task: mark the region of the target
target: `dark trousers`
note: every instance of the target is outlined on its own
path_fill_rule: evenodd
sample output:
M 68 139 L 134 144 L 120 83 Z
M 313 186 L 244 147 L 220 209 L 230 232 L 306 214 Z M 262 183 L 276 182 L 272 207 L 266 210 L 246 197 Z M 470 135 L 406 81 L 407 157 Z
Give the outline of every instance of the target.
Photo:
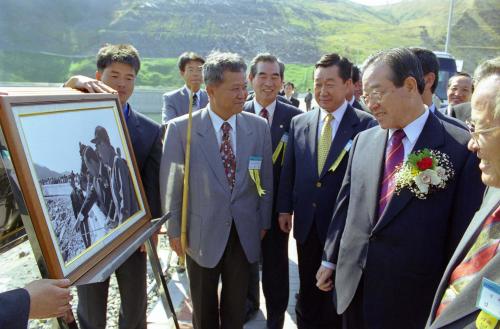
M 267 233 L 262 241 L 262 285 L 266 303 L 267 315 L 267 328 L 272 329 L 281 329 L 284 325 L 284 320 L 289 298 L 289 273 L 288 250 L 288 242 L 289 234 L 283 232 L 279 227 L 277 217 L 274 217 L 272 227 Z M 246 305 L 247 312 L 259 308 L 259 274 L 258 263 L 250 264 L 250 277 Z
M 297 325 L 299 329 L 334 329 L 341 328 L 341 318 L 336 312 L 332 299 L 332 292 L 326 292 L 322 291 L 316 287 L 316 274 L 321 264 L 324 246 L 318 237 L 315 225 L 313 225 L 307 238 L 304 244 L 297 243 L 298 261 L 299 276 L 300 280 L 299 297 L 296 306 Z
M 187 256 L 186 261 L 190 285 L 190 292 L 193 305 L 193 327 L 196 329 L 243 329 L 245 310 L 245 298 L 247 293 L 247 289 L 249 276 L 249 263 L 243 250 L 235 227 L 233 223 L 228 241 L 223 256 L 217 265 L 213 268 L 208 268 L 198 265 L 191 257 Z M 219 278 L 222 282 L 222 288 L 219 308 L 218 290 Z
M 353 298 L 350 304 L 346 310 L 342 315 L 343 325 L 342 329 L 366 329 L 369 327 L 366 325 L 365 318 L 363 308 L 363 286 L 364 276 L 362 276 L 360 280 L 359 285 Z
M 146 253 L 136 251 L 117 269 L 115 273 L 118 283 L 121 300 L 121 304 L 119 316 L 119 329 L 146 329 L 146 323 L 147 296 L 146 277 Z M 85 329 L 106 329 L 107 298 L 108 299 L 109 278 L 106 281 L 77 287 L 78 297 L 78 304 L 77 311 L 80 328 Z

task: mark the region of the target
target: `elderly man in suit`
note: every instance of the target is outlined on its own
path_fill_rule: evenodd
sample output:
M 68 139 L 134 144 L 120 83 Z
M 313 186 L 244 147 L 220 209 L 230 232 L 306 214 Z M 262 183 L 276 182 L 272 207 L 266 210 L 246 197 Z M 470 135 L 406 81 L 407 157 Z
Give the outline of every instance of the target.
M 444 108 L 445 114 L 458 119 L 464 122 L 470 119 L 471 112 L 470 101 L 474 89 L 472 77 L 468 74 L 464 72 L 460 72 L 450 78 L 448 82 L 447 94 L 448 102 L 448 107 Z
M 439 79 L 439 62 L 436 55 L 432 51 L 422 48 L 417 48 L 411 48 L 411 50 L 418 58 L 422 67 L 423 74 L 425 84 L 423 93 L 422 94 L 422 98 L 424 103 L 428 108 L 438 119 L 443 120 L 456 126 L 467 129 L 466 125 L 459 120 L 444 114 L 440 111 L 436 110 L 436 106 L 433 102 L 433 95 L 438 85 Z
M 320 291 L 316 286 L 315 274 L 321 263 L 323 249 L 327 231 L 333 211 L 334 200 L 340 188 L 347 164 L 347 153 L 354 137 L 361 131 L 376 123 L 373 117 L 365 112 L 352 108 L 345 99 L 346 92 L 351 84 L 351 64 L 349 60 L 336 54 L 324 55 L 315 65 L 314 80 L 315 100 L 321 107 L 292 118 L 280 183 L 277 204 L 280 226 L 283 231 L 287 233 L 292 229 L 292 213 L 294 217 L 294 234 L 297 244 L 300 287 L 296 310 L 298 328 L 340 328 L 340 319 L 333 311 L 331 293 Z
M 480 64 L 475 75 L 476 89 L 472 97 L 472 118 L 470 128 L 472 137 L 468 145 L 471 151 L 476 152 L 481 161 L 479 167 L 482 172 L 482 180 L 488 187 L 480 209 L 474 216 L 469 226 L 464 234 L 445 271 L 435 295 L 427 325 L 430 329 L 449 329 L 476 328 L 476 320 L 481 312 L 475 305 L 481 286 L 482 279 L 487 278 L 500 284 L 500 257 L 499 251 L 500 231 L 500 107 L 499 101 L 500 93 L 500 57 Z
M 271 139 L 270 131 L 266 120 L 248 112 L 242 112 L 247 94 L 245 73 L 246 65 L 238 54 L 214 52 L 208 57 L 203 67 L 203 74 L 210 100 L 208 107 L 194 113 L 192 119 L 191 149 L 187 225 L 187 249 L 183 251 L 180 240 L 183 185 L 188 115 L 170 121 L 167 127 L 164 151 L 161 164 L 160 181 L 163 208 L 165 213 L 170 212 L 171 217 L 168 223 L 168 233 L 171 247 L 180 255 L 186 253 L 186 261 L 190 282 L 190 289 L 193 306 L 193 324 L 196 329 L 211 328 L 243 329 L 245 305 L 250 264 L 259 261 L 261 239 L 271 226 L 271 214 L 273 189 Z M 218 291 L 219 278 L 222 282 L 222 290 L 219 304 Z
M 70 302 L 72 297 L 69 290 L 70 281 L 66 279 L 57 280 L 47 279 L 42 279 L 31 282 L 23 288 L 11 290 L 6 292 L 0 293 L 0 329 L 26 329 L 28 326 L 28 319 L 38 319 L 64 316 L 71 308 Z
M 140 68 L 140 60 L 138 52 L 133 46 L 126 44 L 107 45 L 100 49 L 97 56 L 97 66 L 96 79 L 80 76 L 71 77 L 65 84 L 65 86 L 92 92 L 113 92 L 118 93 L 137 164 L 152 216 L 156 218 L 161 216 L 161 209 L 159 189 L 159 167 L 161 159 L 162 145 L 162 132 L 159 125 L 139 112 L 133 110 L 128 101 L 133 92 L 135 85 L 135 80 Z M 128 258 L 115 272 L 120 290 L 121 302 L 119 321 L 119 328 L 146 328 L 146 320 L 147 297 L 146 290 L 146 255 L 144 245 Z M 78 286 L 78 317 L 81 328 L 105 328 L 109 278 L 103 282 L 87 285 Z
M 181 54 L 178 60 L 179 73 L 185 82 L 185 84 L 182 88 L 163 94 L 162 124 L 166 124 L 170 120 L 188 113 L 189 109 L 189 98 L 191 93 L 193 94 L 192 103 L 192 107 L 193 111 L 203 108 L 208 104 L 208 96 L 206 90 L 200 89 L 202 82 L 202 66 L 205 61 L 201 56 L 193 52 L 186 52 Z
M 354 141 L 347 169 L 327 236 L 323 266 L 317 271 L 318 287 L 327 291 L 335 287 L 334 298 L 338 313 L 343 315 L 344 328 L 424 328 L 435 290 L 445 266 L 479 204 L 484 188 L 480 180 L 477 159 L 467 150 L 468 134 L 465 130 L 438 119 L 424 106 L 421 95 L 424 89 L 423 73 L 418 59 L 408 48 L 396 48 L 376 54 L 369 60 L 363 75 L 363 85 L 366 102 L 380 125 L 359 134 Z M 400 174 L 404 168 L 410 171 L 409 175 Z M 434 174 L 432 182 L 426 178 Z
M 252 61 L 250 67 L 249 80 L 255 92 L 255 96 L 252 101 L 247 101 L 244 106 L 244 111 L 254 113 L 266 119 L 270 128 L 273 154 L 273 190 L 277 192 L 291 118 L 303 112 L 295 107 L 282 102 L 277 97 L 282 81 L 284 66 L 279 65 L 279 60 L 274 56 L 268 53 L 257 54 Z M 266 300 L 267 320 L 267 328 L 283 328 L 285 312 L 287 308 L 289 295 L 288 256 L 288 238 L 289 234 L 282 231 L 279 226 L 278 219 L 278 214 L 275 207 L 277 197 L 274 197 L 271 227 L 262 242 L 262 283 L 264 295 Z M 254 263 L 252 267 L 247 304 L 247 312 L 256 312 L 259 308 L 259 279 L 258 264 Z

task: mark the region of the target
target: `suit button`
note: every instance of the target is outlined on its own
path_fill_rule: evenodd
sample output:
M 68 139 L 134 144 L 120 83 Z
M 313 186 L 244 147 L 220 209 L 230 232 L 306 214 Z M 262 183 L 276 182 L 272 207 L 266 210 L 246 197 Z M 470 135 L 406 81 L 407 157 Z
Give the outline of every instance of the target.
M 314 201 L 312 204 L 313 209 L 314 208 L 316 208 L 316 204 Z
M 323 185 L 322 184 L 321 182 L 317 182 L 316 185 L 317 188 L 319 188 Z

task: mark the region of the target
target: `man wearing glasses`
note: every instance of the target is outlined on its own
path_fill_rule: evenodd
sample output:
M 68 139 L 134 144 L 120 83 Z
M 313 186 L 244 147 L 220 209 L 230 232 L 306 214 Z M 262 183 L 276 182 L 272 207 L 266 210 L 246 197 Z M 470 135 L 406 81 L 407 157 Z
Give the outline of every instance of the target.
M 319 288 L 327 291 L 333 289 L 338 313 L 343 314 L 344 328 L 424 328 L 435 291 L 446 264 L 479 204 L 483 190 L 475 156 L 466 149 L 469 136 L 467 131 L 438 119 L 426 109 L 421 97 L 424 87 L 423 73 L 418 59 L 408 48 L 397 48 L 376 54 L 368 61 L 363 76 L 364 99 L 380 126 L 360 133 L 354 140 L 345 177 L 337 201 L 327 236 L 324 252 L 325 265 L 321 266 L 317 274 Z M 399 190 L 398 172 L 407 159 L 415 157 L 424 149 L 449 157 L 447 164 L 433 154 L 418 165 L 419 171 L 430 170 L 424 176 L 411 176 Z M 440 171 L 436 166 L 445 166 L 443 174 L 453 176 L 439 189 L 425 179 L 433 170 Z
M 468 145 L 469 149 L 477 154 L 480 159 L 481 179 L 488 187 L 480 209 L 474 216 L 468 228 L 453 255 L 440 282 L 433 304 L 427 326 L 432 329 L 443 328 L 464 328 L 475 327 L 476 320 L 481 317 L 488 317 L 484 311 L 475 307 L 482 285 L 483 277 L 499 284 L 500 280 L 500 256 L 498 252 L 500 239 L 500 103 L 500 57 L 480 64 L 475 75 L 476 89 L 472 97 L 472 104 L 471 121 L 468 123 L 472 137 Z

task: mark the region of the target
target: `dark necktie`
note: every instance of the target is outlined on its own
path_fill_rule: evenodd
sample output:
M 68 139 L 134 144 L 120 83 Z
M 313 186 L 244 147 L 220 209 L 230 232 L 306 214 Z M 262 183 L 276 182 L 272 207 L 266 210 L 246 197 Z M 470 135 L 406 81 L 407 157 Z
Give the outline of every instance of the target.
M 197 108 L 198 106 L 198 101 L 197 103 L 198 97 L 196 93 L 194 93 L 192 99 L 192 106 L 193 108 Z
M 223 162 L 225 172 L 228 183 L 232 191 L 235 184 L 235 180 L 236 162 L 234 153 L 231 145 L 231 141 L 230 134 L 231 126 L 228 122 L 224 122 L 221 127 L 222 132 L 223 132 L 221 145 L 220 146 L 220 152 Z
M 266 108 L 262 108 L 259 114 L 261 117 L 265 118 L 269 125 L 269 113 L 267 109 Z
M 458 266 L 453 271 L 450 276 L 449 285 L 444 294 L 439 307 L 435 313 L 437 318 L 441 313 L 460 293 L 472 280 L 477 273 L 496 255 L 499 246 L 500 238 L 500 205 L 498 205 L 491 215 L 486 218 L 479 231 L 474 243 Z
M 379 207 L 378 218 L 380 218 L 393 194 L 395 186 L 395 181 L 394 177 L 397 167 L 402 164 L 404 157 L 404 149 L 402 141 L 405 136 L 406 136 L 403 130 L 399 129 L 394 132 L 389 141 L 386 150 L 384 172 L 382 184 L 380 192 Z

